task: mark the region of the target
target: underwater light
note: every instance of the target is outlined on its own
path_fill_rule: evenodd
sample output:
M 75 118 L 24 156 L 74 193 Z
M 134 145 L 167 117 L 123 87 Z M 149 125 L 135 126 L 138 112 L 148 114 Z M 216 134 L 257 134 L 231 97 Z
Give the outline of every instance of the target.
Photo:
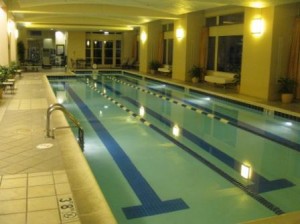
M 246 179 L 250 179 L 251 175 L 251 167 L 249 165 L 243 164 L 241 166 L 241 176 Z
M 178 125 L 175 124 L 173 127 L 172 132 L 173 135 L 177 137 L 179 136 L 180 132 L 180 127 L 179 129 Z
M 285 122 L 285 125 L 288 126 L 292 126 L 294 124 L 291 122 Z
M 142 117 L 144 117 L 145 113 L 145 109 L 142 105 L 139 110 L 139 115 Z

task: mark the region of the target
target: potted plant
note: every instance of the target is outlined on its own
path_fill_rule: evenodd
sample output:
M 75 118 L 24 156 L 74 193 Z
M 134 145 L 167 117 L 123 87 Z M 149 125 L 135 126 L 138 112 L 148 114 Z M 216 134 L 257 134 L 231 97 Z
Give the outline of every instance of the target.
M 281 92 L 281 99 L 283 103 L 288 103 L 292 102 L 294 95 L 295 89 L 297 84 L 296 81 L 291 78 L 287 76 L 282 76 L 284 77 L 279 78 L 278 82 L 280 86 L 279 89 L 280 94 Z
M 203 70 L 204 69 L 199 66 L 195 65 L 193 65 L 191 69 L 188 71 L 189 73 L 192 77 L 192 82 L 195 83 L 200 82 L 198 81 L 202 79 Z
M 161 65 L 161 63 L 157 60 L 153 60 L 151 61 L 150 61 L 149 65 L 151 74 L 155 74 L 155 73 Z
M 6 66 L 0 66 L 0 98 L 2 98 L 2 97 L 4 86 L 2 83 L 6 81 L 9 75 L 9 68 Z

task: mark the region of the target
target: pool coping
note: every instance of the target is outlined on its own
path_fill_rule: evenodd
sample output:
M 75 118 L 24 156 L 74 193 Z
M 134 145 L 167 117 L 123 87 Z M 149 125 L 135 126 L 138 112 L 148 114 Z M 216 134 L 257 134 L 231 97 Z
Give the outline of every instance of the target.
M 117 223 L 107 202 L 80 148 L 74 136 L 73 132 L 69 129 L 62 129 L 55 133 L 55 138 L 59 146 L 64 163 L 66 172 L 69 180 L 72 192 L 77 208 L 78 214 L 82 223 L 113 224 Z M 51 117 L 51 122 L 52 126 L 68 126 L 68 123 L 63 113 L 54 113 Z M 51 103 L 57 103 L 55 96 L 47 78 L 48 75 L 44 74 L 42 79 L 46 88 L 47 94 Z

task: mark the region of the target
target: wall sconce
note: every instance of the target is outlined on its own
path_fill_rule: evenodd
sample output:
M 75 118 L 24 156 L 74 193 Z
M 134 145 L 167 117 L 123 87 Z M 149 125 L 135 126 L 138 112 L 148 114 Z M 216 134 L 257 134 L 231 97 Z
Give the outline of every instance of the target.
M 263 22 L 262 18 L 255 18 L 257 19 L 253 19 L 251 25 L 251 33 L 255 35 L 261 35 L 263 32 Z
M 15 35 L 15 39 L 18 39 L 19 35 L 19 33 L 18 29 L 16 29 L 14 35 Z
M 145 31 L 144 30 L 141 34 L 141 38 L 140 36 L 142 43 L 146 43 L 145 42 L 147 39 L 147 35 Z
M 7 24 L 7 28 L 8 34 L 11 34 L 13 31 L 15 27 L 15 23 L 13 21 L 9 20 Z
M 182 28 L 178 28 L 176 31 L 176 38 L 178 39 L 182 39 L 184 36 L 184 30 Z
M 250 179 L 251 177 L 251 167 L 249 165 L 243 164 L 241 166 L 241 176 L 246 179 Z

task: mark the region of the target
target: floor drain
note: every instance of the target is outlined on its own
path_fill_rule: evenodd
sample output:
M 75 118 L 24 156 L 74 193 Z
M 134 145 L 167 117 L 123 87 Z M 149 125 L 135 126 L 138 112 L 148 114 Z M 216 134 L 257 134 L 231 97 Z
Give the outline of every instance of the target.
M 42 143 L 44 144 L 40 144 L 35 147 L 38 149 L 47 149 L 53 147 L 53 144 L 51 143 Z

